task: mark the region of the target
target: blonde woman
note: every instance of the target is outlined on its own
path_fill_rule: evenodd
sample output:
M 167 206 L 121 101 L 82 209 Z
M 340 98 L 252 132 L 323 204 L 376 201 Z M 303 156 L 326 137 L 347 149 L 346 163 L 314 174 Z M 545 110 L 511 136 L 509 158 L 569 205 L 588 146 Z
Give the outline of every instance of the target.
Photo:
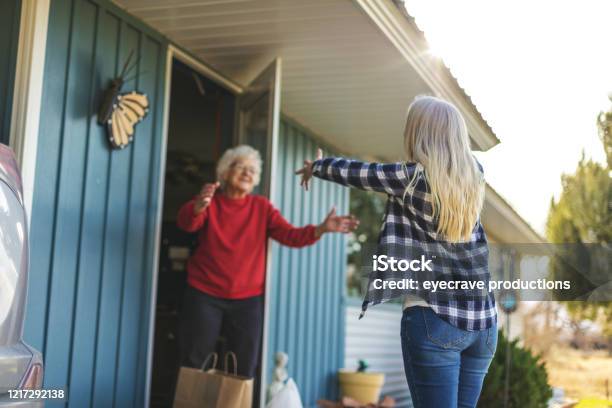
M 295 172 L 302 175 L 301 183 L 306 189 L 312 176 L 348 186 L 388 194 L 388 200 L 378 247 L 420 248 L 422 253 L 432 259 L 434 272 L 423 272 L 439 280 L 489 281 L 487 239 L 479 218 L 484 196 L 484 182 L 482 168 L 471 153 L 466 125 L 458 109 L 450 103 L 436 97 L 422 96 L 416 98 L 408 109 L 404 138 L 406 162 L 385 164 L 369 163 L 341 158 L 323 158 L 319 149 L 316 161 L 306 161 L 303 168 Z M 405 297 L 401 328 L 401 335 L 405 372 L 415 408 L 475 407 L 497 343 L 497 317 L 494 297 L 486 291 L 468 294 L 448 291 L 443 294 L 420 290 Z M 369 305 L 389 299 L 389 294 L 372 287 L 372 277 L 362 311 Z

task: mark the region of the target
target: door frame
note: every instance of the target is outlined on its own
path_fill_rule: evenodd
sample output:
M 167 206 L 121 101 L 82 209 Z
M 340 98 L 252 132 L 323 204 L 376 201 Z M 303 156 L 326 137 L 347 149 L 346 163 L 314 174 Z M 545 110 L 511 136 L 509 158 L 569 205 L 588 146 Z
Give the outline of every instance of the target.
M 271 144 L 268 149 L 270 155 L 268 197 L 271 203 L 275 204 L 276 192 L 276 182 L 278 158 L 278 146 L 280 135 L 280 114 L 282 102 L 281 98 L 282 70 L 282 62 L 280 58 L 276 57 L 271 64 L 266 67 L 258 76 L 271 68 L 275 70 L 274 84 L 273 89 L 274 94 L 270 96 L 270 107 L 272 111 L 269 124 L 272 137 Z M 262 332 L 260 363 L 260 395 L 259 407 L 266 407 L 266 390 L 268 367 L 269 320 L 270 314 L 270 298 L 272 286 L 272 262 L 273 242 L 271 238 L 267 240 L 264 301 L 264 310 Z
M 37 148 L 39 133 L 39 124 L 42 101 L 47 35 L 50 7 L 50 0 L 22 0 L 20 17 L 16 67 L 12 101 L 13 107 L 10 120 L 9 145 L 13 150 L 21 170 L 22 183 L 28 230 L 30 225 L 35 179 Z
M 170 43 L 167 48 L 164 87 L 162 138 L 160 153 L 160 174 L 158 182 L 158 193 L 157 202 L 159 203 L 155 217 L 155 223 L 152 279 L 150 298 L 148 331 L 145 394 L 145 406 L 150 406 L 150 400 L 152 380 L 155 324 L 156 318 L 157 294 L 159 267 L 159 258 L 161 247 L 161 229 L 163 218 L 163 211 L 166 162 L 171 95 L 172 67 L 175 59 L 183 63 L 202 75 L 225 88 L 236 96 L 244 92 L 244 88 L 180 48 Z

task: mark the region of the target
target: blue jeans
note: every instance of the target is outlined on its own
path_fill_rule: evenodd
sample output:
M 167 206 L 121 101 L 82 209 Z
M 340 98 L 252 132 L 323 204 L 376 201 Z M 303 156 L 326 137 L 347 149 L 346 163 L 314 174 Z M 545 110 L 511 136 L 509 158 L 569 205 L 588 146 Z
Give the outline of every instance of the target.
M 497 341 L 497 325 L 483 331 L 466 331 L 455 327 L 437 316 L 429 307 L 412 306 L 404 310 L 401 326 L 402 349 L 406 376 L 415 408 L 439 408 L 476 407 L 484 379 L 496 349 Z

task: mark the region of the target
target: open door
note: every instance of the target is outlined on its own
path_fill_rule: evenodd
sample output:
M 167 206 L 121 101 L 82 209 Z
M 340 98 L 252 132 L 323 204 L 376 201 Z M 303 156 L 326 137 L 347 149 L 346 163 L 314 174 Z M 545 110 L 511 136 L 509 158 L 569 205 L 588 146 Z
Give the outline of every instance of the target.
M 238 104 L 238 113 L 237 140 L 238 144 L 248 144 L 258 150 L 262 156 L 262 178 L 259 186 L 255 189 L 254 193 L 264 195 L 274 202 L 275 196 L 275 183 L 276 165 L 280 122 L 281 61 L 277 58 L 256 77 L 240 97 Z M 271 284 L 270 276 L 271 266 L 271 246 L 267 245 L 266 277 L 263 332 L 260 358 L 260 370 L 259 375 L 255 382 L 254 407 L 264 407 L 268 372 L 267 365 L 268 327 Z
M 280 113 L 281 60 L 277 58 L 263 71 L 255 78 L 240 97 L 238 111 L 237 144 L 249 144 L 261 153 L 263 161 L 261 184 L 253 192 L 266 196 L 271 200 L 274 199 L 272 178 L 274 174 L 278 140 Z
M 167 131 L 164 156 L 165 165 L 160 181 L 163 194 L 158 221 L 160 227 L 156 237 L 158 247 L 156 263 L 156 281 L 154 298 L 154 323 L 149 343 L 152 350 L 149 399 L 146 408 L 167 408 L 172 406 L 179 367 L 179 321 L 184 309 L 183 302 L 187 276 L 187 262 L 198 244 L 198 233 L 186 233 L 177 226 L 177 214 L 182 205 L 201 189 L 203 183 L 216 181 L 216 166 L 222 153 L 235 143 L 236 133 L 235 129 L 239 94 L 243 88 L 237 89 L 232 82 L 211 71 L 207 67 L 171 46 L 167 56 L 167 117 L 166 121 Z M 222 348 L 223 342 L 219 341 L 217 347 Z

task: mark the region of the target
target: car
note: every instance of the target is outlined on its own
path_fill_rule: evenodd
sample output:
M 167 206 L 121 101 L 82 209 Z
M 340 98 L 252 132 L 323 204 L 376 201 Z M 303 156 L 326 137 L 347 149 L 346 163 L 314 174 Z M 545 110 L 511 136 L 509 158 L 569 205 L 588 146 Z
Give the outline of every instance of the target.
M 41 389 L 43 380 L 43 362 L 41 353 L 23 342 L 23 331 L 28 280 L 28 263 L 29 259 L 27 219 L 24 204 L 21 177 L 14 153 L 8 146 L 0 144 L 0 407 L 25 407 L 44 406 L 40 401 L 15 399 L 16 390 L 34 390 Z

